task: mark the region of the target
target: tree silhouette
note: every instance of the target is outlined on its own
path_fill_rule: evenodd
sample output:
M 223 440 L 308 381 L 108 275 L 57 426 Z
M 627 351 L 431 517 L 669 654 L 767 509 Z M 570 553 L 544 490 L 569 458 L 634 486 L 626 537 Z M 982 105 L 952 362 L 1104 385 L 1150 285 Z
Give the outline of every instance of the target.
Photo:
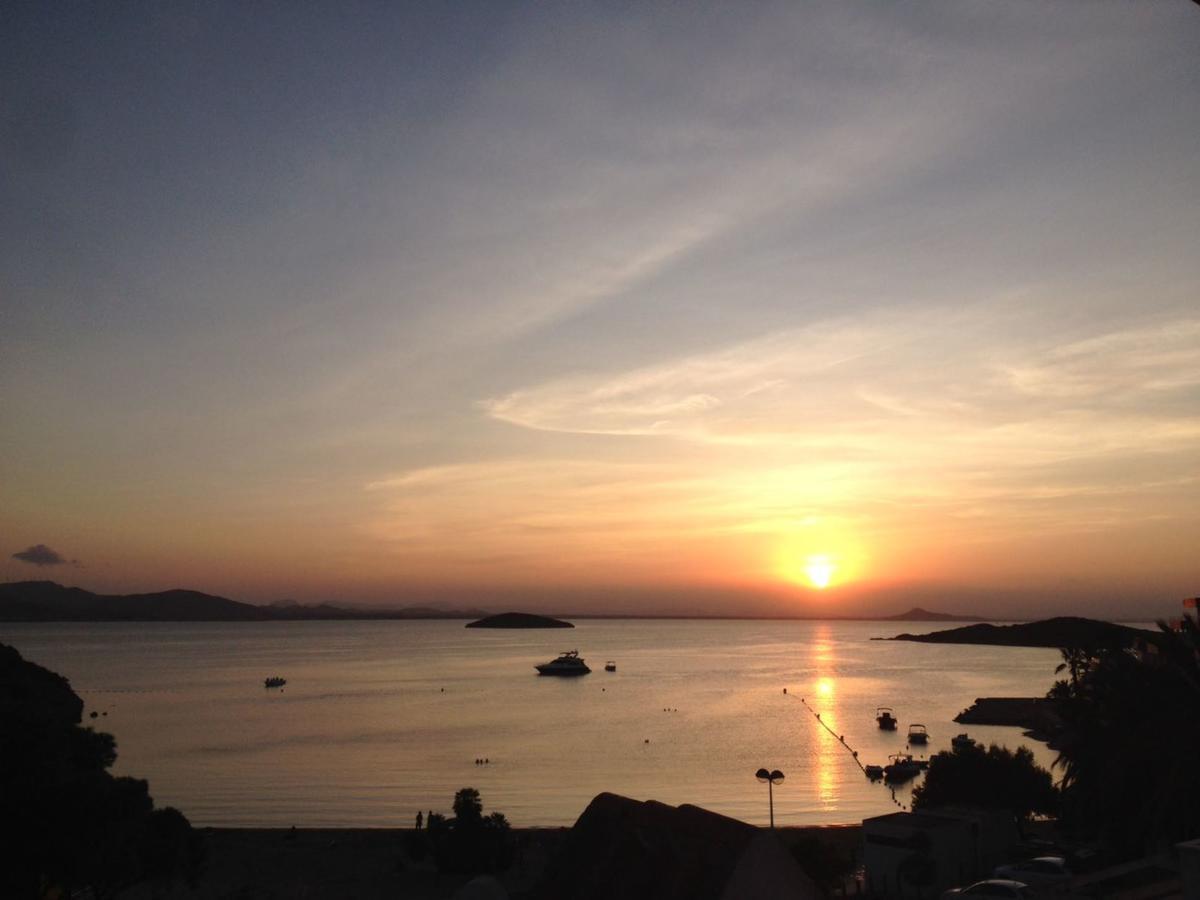
M 455 793 L 453 804 L 454 818 L 449 820 L 438 814 L 430 812 L 425 833 L 411 833 L 409 842 L 410 855 L 422 859 L 427 850 L 431 850 L 439 869 L 448 872 L 479 873 L 504 871 L 511 865 L 515 847 L 510 825 L 502 813 L 494 812 L 484 816 L 482 799 L 478 790 L 466 786 Z
M 1050 772 L 1038 767 L 1029 748 L 1020 747 L 1015 752 L 993 744 L 986 750 L 976 744 L 956 748 L 951 752 L 938 753 L 932 759 L 924 782 L 913 790 L 913 809 L 925 809 L 943 805 L 962 804 L 1010 811 L 1021 825 L 1033 813 L 1051 814 L 1057 811 L 1059 798 Z
M 483 807 L 480 792 L 470 787 L 465 787 L 456 792 L 453 804 L 453 809 L 456 821 L 466 826 L 476 824 L 481 820 Z

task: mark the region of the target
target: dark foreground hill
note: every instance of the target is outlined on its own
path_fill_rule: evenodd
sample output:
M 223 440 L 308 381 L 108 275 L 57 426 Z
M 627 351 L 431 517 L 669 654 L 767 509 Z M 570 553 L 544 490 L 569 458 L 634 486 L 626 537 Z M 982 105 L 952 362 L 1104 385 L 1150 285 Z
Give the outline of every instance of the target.
M 574 628 L 573 623 L 541 615 L 517 612 L 507 612 L 483 618 L 469 623 L 464 627 L 473 628 L 519 629 L 550 628 Z
M 1155 633 L 1109 622 L 1077 617 L 1058 617 L 1045 620 L 1011 625 L 976 624 L 920 635 L 905 633 L 890 639 L 919 642 L 1053 648 L 1074 647 L 1088 648 L 1129 646 L 1137 639 L 1154 639 Z
M 0 621 L 274 621 L 312 620 L 457 618 L 477 618 L 482 612 L 478 610 L 451 612 L 422 608 L 383 610 L 347 609 L 327 604 L 303 605 L 290 602 L 271 606 L 257 606 L 195 591 L 177 589 L 151 593 L 123 595 L 104 595 L 47 581 L 29 581 L 0 584 Z
M 197 875 L 201 858 L 201 838 L 176 808 L 155 808 L 146 781 L 126 776 L 115 776 L 108 771 L 118 756 L 112 735 L 82 727 L 84 704 L 64 677 L 26 660 L 13 647 L 0 643 L 0 758 L 0 795 L 6 828 L 4 865 L 0 867 L 0 896 L 11 898 L 48 897 L 116 897 L 119 890 L 142 879 L 151 879 L 163 890 L 176 875 Z

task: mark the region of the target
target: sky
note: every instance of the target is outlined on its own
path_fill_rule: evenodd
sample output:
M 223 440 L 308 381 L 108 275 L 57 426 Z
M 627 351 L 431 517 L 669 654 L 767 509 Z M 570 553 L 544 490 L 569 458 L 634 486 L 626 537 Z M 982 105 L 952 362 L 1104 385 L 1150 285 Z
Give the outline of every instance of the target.
M 0 580 L 50 579 L 107 593 L 187 587 L 241 599 L 654 614 L 863 615 L 923 606 L 991 617 L 1076 613 L 1144 618 L 1174 614 L 1200 584 L 1200 9 L 1193 2 L 554 4 L 4 4 L 0 28 Z

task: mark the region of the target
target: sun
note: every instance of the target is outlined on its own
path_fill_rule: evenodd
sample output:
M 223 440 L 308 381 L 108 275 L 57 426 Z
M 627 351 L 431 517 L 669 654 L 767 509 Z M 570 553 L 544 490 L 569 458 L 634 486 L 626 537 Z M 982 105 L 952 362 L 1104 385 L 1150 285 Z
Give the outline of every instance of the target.
M 830 584 L 836 568 L 831 559 L 826 554 L 809 556 L 805 561 L 804 572 L 810 585 L 819 590 L 826 588 Z
M 771 572 L 775 578 L 812 592 L 836 593 L 835 589 L 853 583 L 861 577 L 866 565 L 866 553 L 860 542 L 844 528 L 813 526 L 799 529 L 779 536 L 771 545 Z

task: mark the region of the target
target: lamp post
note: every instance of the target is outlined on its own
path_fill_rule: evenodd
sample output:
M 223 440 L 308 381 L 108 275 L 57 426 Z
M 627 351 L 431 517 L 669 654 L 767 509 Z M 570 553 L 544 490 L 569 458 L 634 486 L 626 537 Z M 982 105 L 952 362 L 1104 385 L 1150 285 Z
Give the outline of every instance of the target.
M 784 780 L 784 774 L 777 769 L 769 771 L 765 768 L 760 768 L 756 773 L 757 780 L 767 782 L 768 784 L 770 819 L 770 827 L 774 830 L 773 803 L 773 785 Z

